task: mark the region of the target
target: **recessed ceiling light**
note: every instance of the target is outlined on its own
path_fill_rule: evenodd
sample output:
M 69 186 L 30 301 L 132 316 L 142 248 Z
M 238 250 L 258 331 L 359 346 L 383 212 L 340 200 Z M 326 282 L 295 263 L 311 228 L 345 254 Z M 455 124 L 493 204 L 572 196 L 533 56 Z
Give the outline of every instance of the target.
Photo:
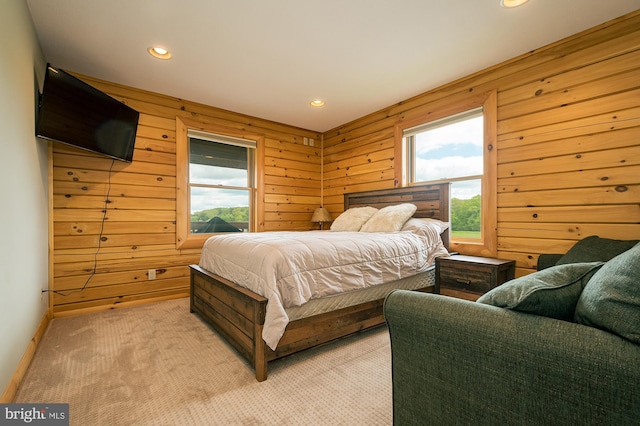
M 171 53 L 167 50 L 161 47 L 150 47 L 148 50 L 149 53 L 156 58 L 161 59 L 169 59 L 172 57 Z
M 310 102 L 310 105 L 314 107 L 321 107 L 325 105 L 325 103 L 323 100 L 317 99 Z
M 501 6 L 507 8 L 511 8 L 519 6 L 527 2 L 529 0 L 501 0 L 500 2 Z

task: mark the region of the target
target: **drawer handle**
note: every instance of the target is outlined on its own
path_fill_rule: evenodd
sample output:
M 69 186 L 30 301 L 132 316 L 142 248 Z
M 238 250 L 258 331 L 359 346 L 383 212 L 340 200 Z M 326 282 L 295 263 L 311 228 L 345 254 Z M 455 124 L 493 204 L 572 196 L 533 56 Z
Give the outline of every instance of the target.
M 469 286 L 471 283 L 471 281 L 469 280 L 456 279 L 456 281 L 457 283 Z

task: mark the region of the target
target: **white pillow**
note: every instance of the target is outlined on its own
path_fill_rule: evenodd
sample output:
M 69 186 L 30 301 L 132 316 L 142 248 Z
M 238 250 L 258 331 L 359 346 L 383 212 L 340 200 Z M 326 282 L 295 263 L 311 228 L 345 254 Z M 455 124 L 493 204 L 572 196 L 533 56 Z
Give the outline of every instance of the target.
M 416 233 L 420 233 L 424 230 L 428 228 L 434 227 L 438 232 L 438 234 L 441 234 L 450 227 L 450 223 L 441 221 L 437 219 L 427 218 L 410 218 L 403 226 L 400 231 L 410 231 Z
M 384 207 L 376 212 L 362 227 L 359 231 L 363 232 L 395 232 L 400 230 L 405 223 L 415 212 L 417 208 L 415 204 L 404 203 L 406 204 L 402 204 Z
M 360 230 L 363 224 L 369 220 L 378 210 L 377 208 L 369 206 L 364 207 L 354 207 L 349 209 L 338 216 L 333 222 L 330 228 L 331 231 L 349 231 L 356 232 Z
M 441 234 L 449 227 L 449 223 L 433 219 L 415 218 L 411 218 L 402 226 L 401 231 L 414 233 L 424 239 L 429 247 L 431 247 L 442 244 Z

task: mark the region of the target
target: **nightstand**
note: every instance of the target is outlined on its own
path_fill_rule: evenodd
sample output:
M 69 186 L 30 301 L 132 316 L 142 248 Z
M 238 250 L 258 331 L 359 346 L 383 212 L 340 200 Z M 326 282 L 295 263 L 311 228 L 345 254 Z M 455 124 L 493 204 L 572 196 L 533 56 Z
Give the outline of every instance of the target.
M 454 256 L 436 258 L 436 290 L 441 294 L 475 301 L 480 295 L 515 277 L 515 261 L 511 260 L 461 255 L 452 255 Z

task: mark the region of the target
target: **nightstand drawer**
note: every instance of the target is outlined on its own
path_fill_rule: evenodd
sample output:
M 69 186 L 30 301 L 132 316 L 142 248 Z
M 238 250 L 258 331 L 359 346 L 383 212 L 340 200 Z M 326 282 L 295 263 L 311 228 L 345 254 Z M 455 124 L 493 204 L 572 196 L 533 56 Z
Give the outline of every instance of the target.
M 484 293 L 490 290 L 493 284 L 492 277 L 492 272 L 486 268 L 473 269 L 467 266 L 463 269 L 458 269 L 443 265 L 441 265 L 440 272 L 440 285 L 444 287 L 460 290 L 470 291 L 480 293 Z
M 470 297 L 482 294 L 509 280 L 514 278 L 515 270 L 515 261 L 501 259 L 460 255 L 455 255 L 448 257 L 436 258 L 436 283 L 437 291 L 441 291 L 441 289 L 462 292 Z

